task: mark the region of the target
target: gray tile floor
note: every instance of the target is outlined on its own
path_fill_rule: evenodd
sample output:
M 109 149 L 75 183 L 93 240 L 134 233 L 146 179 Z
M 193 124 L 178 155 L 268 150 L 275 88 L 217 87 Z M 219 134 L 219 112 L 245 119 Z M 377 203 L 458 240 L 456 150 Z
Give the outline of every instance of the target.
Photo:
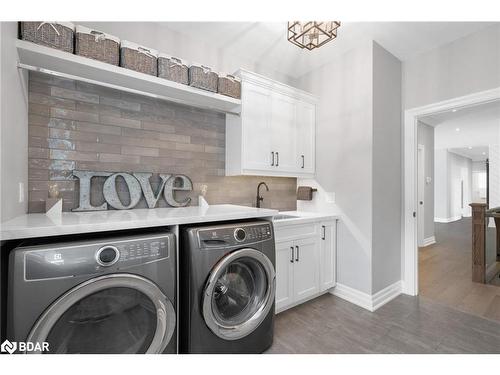
M 267 352 L 276 354 L 309 353 L 500 353 L 500 323 L 462 312 L 421 297 L 413 297 L 402 295 L 372 313 L 330 294 L 326 294 L 311 301 L 281 313 L 276 316 L 274 345 Z

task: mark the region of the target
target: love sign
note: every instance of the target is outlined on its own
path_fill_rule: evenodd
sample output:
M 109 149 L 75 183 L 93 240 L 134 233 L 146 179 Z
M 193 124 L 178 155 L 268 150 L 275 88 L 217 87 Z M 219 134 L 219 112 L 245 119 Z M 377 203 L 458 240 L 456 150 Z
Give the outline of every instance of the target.
M 155 208 L 163 192 L 164 199 L 169 206 L 176 207 L 188 206 L 192 198 L 187 198 L 180 202 L 175 199 L 174 191 L 192 191 L 192 183 L 188 176 L 178 174 L 174 175 L 168 174 L 159 174 L 161 181 L 157 191 L 153 191 L 150 180 L 153 174 L 146 172 L 127 173 L 123 172 L 113 173 L 109 172 L 81 171 L 75 170 L 72 174 L 80 180 L 80 187 L 79 206 L 72 211 L 89 211 L 108 210 L 108 205 L 116 209 L 121 210 L 131 209 L 135 207 L 143 195 L 149 208 Z M 105 202 L 98 206 L 92 206 L 90 197 L 91 191 L 91 182 L 94 177 L 106 177 L 103 187 L 103 194 Z M 126 185 L 130 196 L 130 202 L 125 205 L 119 196 L 116 187 L 117 178 L 122 178 Z

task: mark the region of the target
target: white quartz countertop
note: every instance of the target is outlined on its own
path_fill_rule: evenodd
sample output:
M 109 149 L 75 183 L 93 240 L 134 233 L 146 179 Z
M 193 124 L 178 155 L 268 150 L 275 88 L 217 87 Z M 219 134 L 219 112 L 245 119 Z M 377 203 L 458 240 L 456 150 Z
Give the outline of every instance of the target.
M 179 225 L 186 224 L 245 219 L 264 217 L 271 217 L 278 214 L 277 210 L 228 205 L 213 205 L 206 208 L 199 206 L 176 208 L 139 209 L 127 210 L 116 210 L 85 212 L 65 212 L 58 218 L 52 218 L 44 214 L 25 214 L 0 224 L 0 239 L 5 240 L 87 233 L 142 228 Z
M 331 213 L 323 213 L 300 211 L 281 211 L 278 215 L 295 216 L 292 218 L 287 218 L 283 220 L 272 220 L 275 227 L 290 225 L 299 224 L 303 224 L 307 223 L 320 221 L 325 220 L 333 220 L 341 218 L 339 214 Z

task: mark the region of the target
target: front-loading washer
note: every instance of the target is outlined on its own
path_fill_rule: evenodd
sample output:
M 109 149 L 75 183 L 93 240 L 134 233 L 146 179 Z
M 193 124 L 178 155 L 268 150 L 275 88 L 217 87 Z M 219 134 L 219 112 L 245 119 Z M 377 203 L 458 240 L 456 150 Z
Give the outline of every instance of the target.
M 227 224 L 181 227 L 180 266 L 180 316 L 179 349 L 181 353 L 261 353 L 270 347 L 273 343 L 275 294 L 275 248 L 272 222 L 259 220 Z
M 48 350 L 41 353 L 94 353 L 98 354 L 137 353 L 177 353 L 176 314 L 176 251 L 175 234 L 164 232 L 99 238 L 78 241 L 16 247 L 9 255 L 9 268 L 7 318 L 7 339 L 12 342 L 38 344 L 33 352 L 39 352 L 44 349 L 43 343 L 48 343 Z

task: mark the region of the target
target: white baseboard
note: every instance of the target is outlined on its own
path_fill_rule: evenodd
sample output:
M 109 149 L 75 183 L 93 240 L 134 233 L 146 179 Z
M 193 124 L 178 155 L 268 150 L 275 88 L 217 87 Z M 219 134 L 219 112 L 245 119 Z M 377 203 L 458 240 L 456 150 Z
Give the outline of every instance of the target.
M 436 241 L 435 236 L 430 236 L 432 237 L 425 238 L 423 241 L 422 247 L 425 247 L 436 243 Z
M 460 220 L 463 217 L 459 216 L 453 216 L 455 217 L 445 218 L 434 218 L 434 222 L 443 223 L 448 223 Z
M 372 311 L 376 310 L 398 296 L 402 293 L 402 281 L 397 281 L 396 283 L 392 284 L 378 292 L 372 295 Z
M 402 293 L 402 280 L 395 283 L 372 295 L 362 292 L 358 290 L 339 283 L 337 283 L 335 287 L 331 292 L 334 295 L 347 301 L 373 312 Z
M 353 288 L 344 285 L 339 283 L 337 283 L 335 287 L 331 292 L 334 295 L 345 300 L 373 312 L 372 305 L 371 297 L 369 294 L 365 293 Z

